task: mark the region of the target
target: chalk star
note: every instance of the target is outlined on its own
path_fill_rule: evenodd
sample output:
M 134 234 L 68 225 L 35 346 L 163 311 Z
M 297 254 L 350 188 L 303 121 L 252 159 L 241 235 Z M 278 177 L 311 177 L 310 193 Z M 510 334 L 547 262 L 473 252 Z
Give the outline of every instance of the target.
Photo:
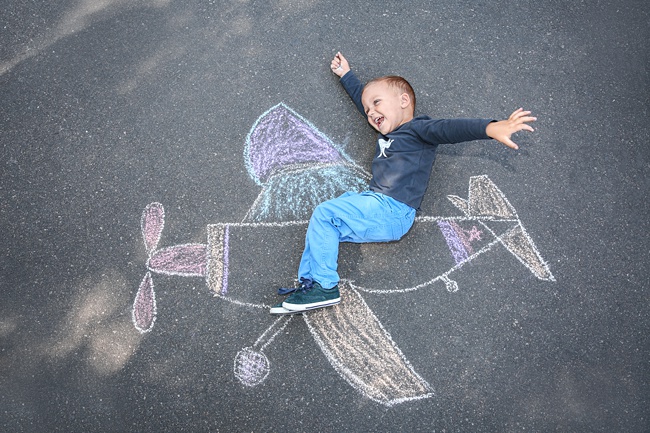
M 481 240 L 482 231 L 478 230 L 476 226 L 475 227 L 474 225 L 470 231 L 464 230 L 464 231 L 468 236 L 468 241 L 471 242 L 475 240 Z

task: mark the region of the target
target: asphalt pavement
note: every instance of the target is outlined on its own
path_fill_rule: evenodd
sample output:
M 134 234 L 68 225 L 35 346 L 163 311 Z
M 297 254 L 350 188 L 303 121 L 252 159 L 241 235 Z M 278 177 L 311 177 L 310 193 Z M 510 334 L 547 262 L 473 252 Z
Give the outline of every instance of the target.
M 0 15 L 0 256 L 0 429 L 9 432 L 270 432 L 274 431 L 373 432 L 646 432 L 650 430 L 649 337 L 650 240 L 649 9 L 644 1 L 404 2 L 368 2 L 167 0 L 30 2 L 19 0 L 3 6 Z M 277 319 L 266 308 L 279 299 L 274 289 L 293 282 L 307 218 L 315 200 L 365 181 L 373 157 L 375 135 L 329 70 L 330 60 L 339 49 L 362 80 L 389 73 L 405 76 L 417 91 L 417 113 L 439 118 L 461 117 L 504 118 L 520 106 L 534 111 L 536 132 L 515 134 L 518 152 L 492 141 L 441 146 L 416 227 L 399 243 L 342 246 L 339 269 L 346 281 L 343 304 L 328 311 Z

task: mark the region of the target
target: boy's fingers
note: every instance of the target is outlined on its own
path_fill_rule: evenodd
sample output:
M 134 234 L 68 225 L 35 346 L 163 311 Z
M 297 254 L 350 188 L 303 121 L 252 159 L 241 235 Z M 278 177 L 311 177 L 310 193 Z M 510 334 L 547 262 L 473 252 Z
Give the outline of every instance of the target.
M 533 112 L 526 110 L 525 112 L 523 108 L 519 108 L 512 113 L 509 118 L 511 120 L 522 119 L 520 118 L 529 117 L 535 119 L 537 119 L 536 118 L 532 116 L 528 116 Z
M 506 137 L 502 142 L 507 146 L 511 148 L 516 150 L 518 149 L 518 145 L 511 140 L 511 139 Z
M 331 68 L 333 69 L 337 69 L 343 67 L 343 64 L 345 60 L 343 56 L 338 51 L 337 53 L 334 57 L 331 63 Z
M 524 126 L 523 124 L 521 130 L 525 130 L 530 132 L 534 132 L 534 128 L 533 128 L 529 125 L 528 124 L 524 124 Z
M 513 126 L 515 126 L 518 130 L 523 126 L 529 126 L 528 123 L 534 122 L 538 119 L 535 117 L 524 117 L 515 120 L 511 120 Z

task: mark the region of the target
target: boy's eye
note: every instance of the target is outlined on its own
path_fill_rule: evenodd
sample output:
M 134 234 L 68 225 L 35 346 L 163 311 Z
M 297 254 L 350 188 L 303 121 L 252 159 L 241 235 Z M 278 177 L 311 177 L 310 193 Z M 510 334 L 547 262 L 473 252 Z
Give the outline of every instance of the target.
M 377 99 L 372 102 L 372 106 L 376 106 L 380 104 L 381 100 Z M 365 113 L 368 114 L 370 110 L 370 108 L 365 108 Z

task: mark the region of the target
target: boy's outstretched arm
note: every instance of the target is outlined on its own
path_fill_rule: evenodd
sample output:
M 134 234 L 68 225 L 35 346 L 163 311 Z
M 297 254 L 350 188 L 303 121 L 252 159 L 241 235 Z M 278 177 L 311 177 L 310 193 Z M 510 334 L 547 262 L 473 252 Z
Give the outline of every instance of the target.
M 346 73 L 350 71 L 350 67 L 348 62 L 343 55 L 339 52 L 337 52 L 332 61 L 330 66 L 333 73 L 342 78 Z
M 518 145 L 511 140 L 511 135 L 516 132 L 523 130 L 532 132 L 535 130 L 527 123 L 536 121 L 538 118 L 530 116 L 531 111 L 524 111 L 523 108 L 519 108 L 511 114 L 509 119 L 490 123 L 486 128 L 486 134 L 490 137 L 499 141 L 509 147 L 514 149 L 518 149 Z

